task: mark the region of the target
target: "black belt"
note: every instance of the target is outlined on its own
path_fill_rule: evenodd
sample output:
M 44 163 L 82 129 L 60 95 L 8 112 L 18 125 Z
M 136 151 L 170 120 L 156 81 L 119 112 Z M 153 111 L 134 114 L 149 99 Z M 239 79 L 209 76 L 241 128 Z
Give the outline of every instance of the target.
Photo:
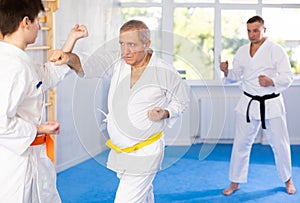
M 279 96 L 281 94 L 276 94 L 274 93 L 262 96 L 255 96 L 251 95 L 246 92 L 244 92 L 245 95 L 249 97 L 251 97 L 251 99 L 248 104 L 247 109 L 246 118 L 247 122 L 250 122 L 249 114 L 249 110 L 251 102 L 254 100 L 256 100 L 260 102 L 260 113 L 262 125 L 263 130 L 264 129 L 266 129 L 265 122 L 265 100 L 274 98 Z

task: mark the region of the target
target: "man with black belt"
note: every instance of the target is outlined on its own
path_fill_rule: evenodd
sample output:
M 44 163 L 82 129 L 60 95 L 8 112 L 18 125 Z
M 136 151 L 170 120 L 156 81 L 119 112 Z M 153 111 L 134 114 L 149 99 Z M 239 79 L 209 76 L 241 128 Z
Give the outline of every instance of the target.
M 279 177 L 285 183 L 287 194 L 294 194 L 296 191 L 292 179 L 291 155 L 289 137 L 287 128 L 284 103 L 282 95 L 280 93 L 289 87 L 293 79 L 293 75 L 287 54 L 282 47 L 268 40 L 264 35 L 266 29 L 264 26 L 264 20 L 259 16 L 254 16 L 247 21 L 247 30 L 250 43 L 239 48 L 233 60 L 233 69 L 229 70 L 227 61 L 220 63 L 220 69 L 223 71 L 226 78 L 237 81 L 241 81 L 241 88 L 244 92 L 236 107 L 236 134 L 233 145 L 231 157 L 229 177 L 231 184 L 223 192 L 224 195 L 230 195 L 234 192 L 239 189 L 239 183 L 247 182 L 250 152 L 253 143 L 261 125 L 272 148 Z

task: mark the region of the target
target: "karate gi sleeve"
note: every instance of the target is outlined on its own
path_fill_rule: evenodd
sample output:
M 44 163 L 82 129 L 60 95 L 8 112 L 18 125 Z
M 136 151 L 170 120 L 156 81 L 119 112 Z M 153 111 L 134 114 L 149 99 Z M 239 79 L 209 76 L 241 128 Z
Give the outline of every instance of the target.
M 168 110 L 169 114 L 169 119 L 167 119 L 167 125 L 170 129 L 172 127 L 178 118 L 188 107 L 189 100 L 188 93 L 188 88 L 187 84 L 183 81 L 179 75 L 175 74 L 173 76 L 168 79 L 169 80 L 169 84 L 172 84 L 168 90 L 167 89 L 166 95 L 168 99 L 168 104 L 165 109 Z
M 273 65 L 274 65 L 277 71 L 277 73 L 275 77 L 273 78 L 272 79 L 274 83 L 275 91 L 276 93 L 280 93 L 287 89 L 291 84 L 293 80 L 293 74 L 287 53 L 284 51 L 282 47 L 276 47 L 278 48 L 272 50 L 273 61 Z
M 70 70 L 71 70 L 67 65 L 55 66 L 52 62 L 48 62 L 40 66 L 41 65 L 36 65 L 36 71 L 38 74 L 40 79 L 41 79 L 43 90 L 45 91 L 56 86 L 60 81 L 64 79 L 67 74 L 71 72 Z
M 0 105 L 0 145 L 13 152 L 20 155 L 27 149 L 36 137 L 36 126 L 32 123 L 21 118 L 17 114 L 17 110 L 19 105 L 23 105 L 22 102 L 26 94 L 27 90 L 31 84 L 26 78 L 27 72 L 26 74 L 25 69 L 23 66 L 7 70 L 5 74 L 1 71 L 2 76 L 0 82 L 0 90 L 1 94 Z
M 112 74 L 113 74 L 114 68 L 118 62 L 119 62 L 121 57 L 119 52 L 115 51 L 110 51 L 106 52 L 102 51 L 97 51 L 90 56 L 89 56 L 83 64 L 83 72 L 79 73 L 77 73 L 79 77 L 88 78 L 86 79 L 93 78 L 111 78 Z
M 237 82 L 241 80 L 243 72 L 243 69 L 241 68 L 239 60 L 240 60 L 239 53 L 239 51 L 238 51 L 233 60 L 232 66 L 234 67 L 231 69 L 229 69 L 228 74 L 226 78 L 226 82 L 232 83 L 233 82 Z

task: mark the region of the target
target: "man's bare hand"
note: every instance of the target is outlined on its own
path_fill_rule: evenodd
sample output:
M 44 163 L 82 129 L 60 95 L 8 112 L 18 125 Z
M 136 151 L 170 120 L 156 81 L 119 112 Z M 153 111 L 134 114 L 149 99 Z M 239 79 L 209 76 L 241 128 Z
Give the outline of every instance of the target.
M 274 83 L 272 79 L 264 75 L 260 75 L 258 78 L 259 84 L 264 87 L 273 86 L 274 86 Z
M 38 136 L 40 134 L 59 134 L 60 128 L 60 124 L 56 121 L 48 121 L 47 123 L 39 125 L 37 125 L 37 132 Z
M 225 77 L 227 77 L 228 73 L 228 61 L 224 61 L 226 62 L 221 62 L 220 65 L 220 70 L 224 72 Z
M 153 121 L 158 121 L 169 117 L 169 112 L 168 114 L 167 110 L 165 110 L 159 107 L 155 107 L 154 109 L 148 111 L 148 118 Z
M 72 30 L 71 31 L 69 35 L 69 37 L 74 38 L 72 39 L 76 40 L 87 37 L 88 35 L 88 31 L 86 26 L 84 25 L 82 25 L 76 24 Z
M 52 50 L 50 51 L 49 52 L 49 56 L 48 60 L 51 62 L 55 62 L 53 63 L 57 66 L 65 64 L 68 64 L 70 59 L 69 54 L 70 53 L 66 53 L 61 50 Z

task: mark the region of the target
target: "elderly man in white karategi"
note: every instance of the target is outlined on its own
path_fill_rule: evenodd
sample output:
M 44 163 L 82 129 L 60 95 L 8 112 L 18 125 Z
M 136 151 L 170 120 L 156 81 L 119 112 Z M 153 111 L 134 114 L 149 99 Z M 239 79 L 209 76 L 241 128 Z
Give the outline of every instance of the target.
M 115 57 L 109 53 L 97 53 L 85 63 L 82 70 L 76 70 L 79 75 L 83 75 L 87 78 L 94 77 L 111 77 L 111 82 L 108 97 L 108 105 L 107 128 L 110 138 L 106 143 L 111 149 L 108 160 L 107 167 L 116 172 L 120 181 L 115 200 L 116 203 L 153 203 L 154 199 L 152 183 L 156 173 L 159 169 L 163 159 L 164 151 L 164 147 L 163 130 L 165 125 L 172 126 L 176 120 L 187 107 L 188 103 L 187 89 L 184 82 L 174 68 L 169 64 L 158 58 L 150 48 L 150 32 L 148 28 L 142 21 L 133 20 L 127 22 L 121 27 L 119 41 L 121 47 L 122 57 Z
M 296 191 L 292 179 L 292 175 L 291 156 L 289 138 L 286 121 L 284 102 L 281 93 L 291 85 L 293 75 L 288 57 L 283 48 L 264 37 L 265 30 L 264 21 L 260 16 L 254 16 L 247 21 L 247 30 L 250 43 L 240 47 L 235 56 L 233 62 L 233 69 L 228 70 L 228 62 L 221 62 L 220 68 L 228 79 L 241 81 L 241 88 L 244 92 L 236 107 L 236 129 L 230 165 L 229 179 L 232 181 L 229 187 L 222 191 L 224 195 L 229 195 L 239 189 L 239 183 L 243 183 L 247 181 L 250 151 L 260 126 L 264 129 L 264 132 L 272 148 L 275 158 L 276 167 L 278 171 L 279 177 L 286 185 L 286 190 L 288 194 L 294 194 Z
M 59 203 L 61 201 L 56 188 L 56 173 L 53 164 L 46 154 L 45 140 L 48 138 L 43 134 L 57 134 L 60 127 L 58 121 L 51 121 L 41 124 L 45 107 L 44 94 L 47 89 L 54 86 L 62 79 L 70 69 L 67 65 L 72 66 L 81 66 L 79 59 L 75 54 L 62 52 L 61 50 L 55 50 L 50 58 L 51 62 L 46 63 L 44 66 L 34 64 L 24 50 L 28 44 L 33 43 L 37 36 L 40 26 L 38 22 L 38 13 L 44 10 L 41 0 L 0 0 L 0 29 L 3 35 L 3 41 L 0 41 L 0 137 L 0 203 Z M 67 42 L 66 51 L 71 51 L 70 48 L 73 48 L 74 36 L 72 41 Z M 55 66 L 54 63 L 61 66 Z M 13 13 L 15 17 L 11 16 Z

